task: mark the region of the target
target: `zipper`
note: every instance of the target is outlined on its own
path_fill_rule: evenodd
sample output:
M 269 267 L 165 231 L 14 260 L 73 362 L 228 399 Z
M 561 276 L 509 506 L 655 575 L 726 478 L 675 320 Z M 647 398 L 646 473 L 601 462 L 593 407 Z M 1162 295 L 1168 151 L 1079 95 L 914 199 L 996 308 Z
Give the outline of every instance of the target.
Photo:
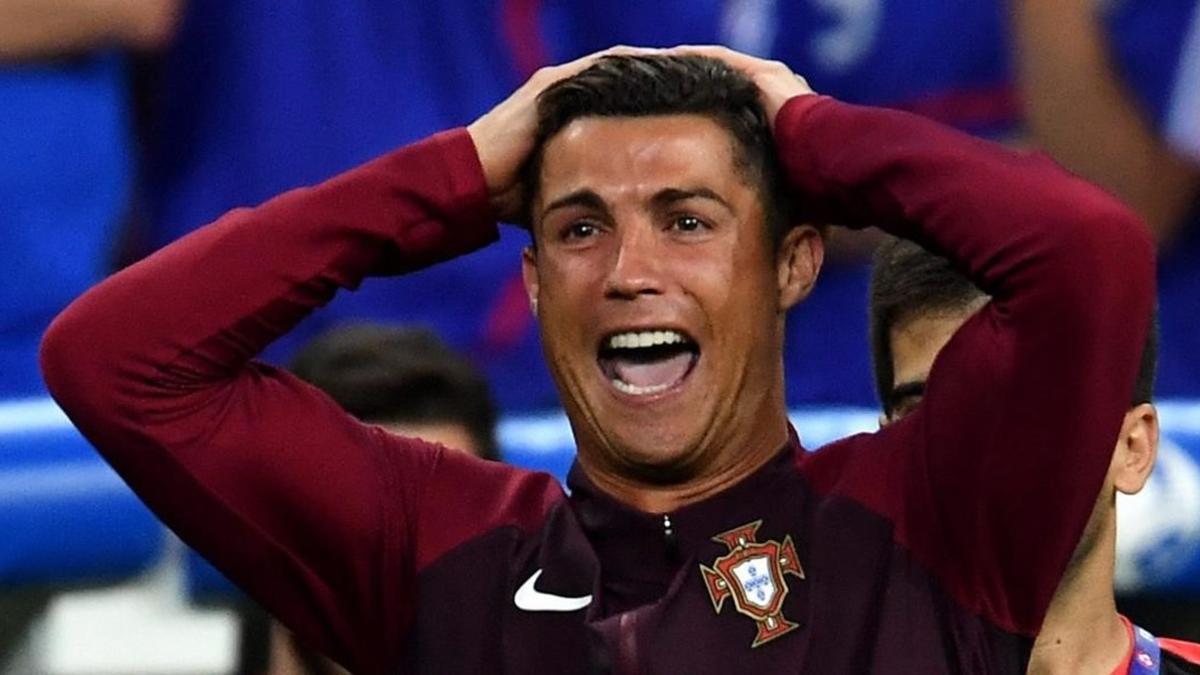
M 673 561 L 678 561 L 679 555 L 678 536 L 671 520 L 670 514 L 663 513 L 662 518 L 662 522 L 665 552 L 668 558 Z

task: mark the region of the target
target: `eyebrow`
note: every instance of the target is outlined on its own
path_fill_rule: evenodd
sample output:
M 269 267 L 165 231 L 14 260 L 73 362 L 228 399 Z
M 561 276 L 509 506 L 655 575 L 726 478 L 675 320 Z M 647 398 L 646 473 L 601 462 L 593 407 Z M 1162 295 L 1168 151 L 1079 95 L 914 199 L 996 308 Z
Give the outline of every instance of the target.
M 665 205 L 690 199 L 704 199 L 716 202 L 732 213 L 733 207 L 716 192 L 706 187 L 684 188 L 668 188 L 660 191 L 654 195 L 653 200 L 657 205 Z
M 578 206 L 599 210 L 606 210 L 607 206 L 603 199 L 593 191 L 587 188 L 574 191 L 549 203 L 542 211 L 543 217 L 547 214 L 557 209 Z
M 658 207 L 690 199 L 703 199 L 716 202 L 732 213 L 733 208 L 727 201 L 714 191 L 705 187 L 696 187 L 692 188 L 667 188 L 659 191 L 652 197 L 652 201 Z M 591 190 L 584 188 L 567 194 L 552 201 L 542 211 L 543 216 L 557 209 L 576 206 L 598 210 L 607 210 L 607 204 L 598 194 Z
M 892 410 L 901 402 L 907 399 L 922 397 L 927 383 L 923 380 L 902 383 L 894 386 L 889 393 L 889 406 Z

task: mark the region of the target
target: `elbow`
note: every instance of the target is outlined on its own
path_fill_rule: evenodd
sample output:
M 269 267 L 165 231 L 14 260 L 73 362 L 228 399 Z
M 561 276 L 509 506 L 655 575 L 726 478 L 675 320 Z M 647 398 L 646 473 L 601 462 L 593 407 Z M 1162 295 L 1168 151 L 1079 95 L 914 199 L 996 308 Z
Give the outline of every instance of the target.
M 43 336 L 39 348 L 39 363 L 43 379 L 50 394 L 72 418 L 113 400 L 115 389 L 109 372 L 111 352 L 105 346 L 100 334 L 102 327 L 99 322 L 90 319 L 84 307 L 86 296 L 71 305 L 56 317 Z
M 1086 235 L 1102 268 L 1098 270 L 1101 274 L 1118 278 L 1122 284 L 1141 289 L 1148 295 L 1153 296 L 1156 259 L 1156 249 L 1154 235 L 1149 225 L 1131 209 L 1112 199 L 1108 205 L 1095 212 L 1087 222 L 1088 231 Z
M 74 378 L 72 374 L 77 373 L 83 368 L 88 357 L 88 350 L 83 348 L 87 338 L 72 311 L 73 305 L 57 316 L 43 335 L 39 348 L 39 363 L 43 379 L 51 395 L 62 405 L 72 389 L 70 385 Z
M 1053 229 L 1060 235 L 1054 238 L 1056 247 L 1064 257 L 1076 261 L 1076 265 L 1087 265 L 1090 269 L 1075 271 L 1086 272 L 1085 276 L 1120 276 L 1152 286 L 1155 261 L 1154 233 L 1149 225 L 1131 208 L 1102 189 L 1080 179 L 1076 179 L 1077 189 L 1064 191 L 1065 201 L 1060 202 L 1063 208 L 1059 209 L 1059 226 Z
M 1145 222 L 1130 209 L 1104 194 L 1102 198 L 1076 208 L 1075 216 L 1059 231 L 1066 236 L 1056 237 L 1057 257 L 1065 263 L 1057 266 L 1059 279 L 1057 286 L 1065 292 L 1065 298 L 1076 311 L 1089 307 L 1091 312 L 1150 317 L 1153 310 L 1155 287 L 1155 246 L 1151 231 Z

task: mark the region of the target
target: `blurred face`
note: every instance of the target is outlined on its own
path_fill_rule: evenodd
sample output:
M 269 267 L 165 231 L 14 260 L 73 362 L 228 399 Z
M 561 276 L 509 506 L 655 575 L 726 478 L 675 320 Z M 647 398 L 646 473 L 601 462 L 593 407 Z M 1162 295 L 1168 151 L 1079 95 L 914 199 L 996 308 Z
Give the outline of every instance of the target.
M 546 355 L 571 421 L 585 469 L 652 483 L 676 483 L 737 460 L 726 451 L 755 447 L 765 433 L 781 445 L 786 437 L 781 356 L 784 312 L 808 292 L 820 266 L 821 240 L 813 228 L 797 228 L 775 252 L 765 233 L 764 210 L 756 184 L 734 165 L 733 138 L 717 123 L 703 116 L 676 115 L 640 118 L 586 118 L 574 121 L 550 140 L 544 150 L 540 194 L 532 207 L 537 249 L 525 252 L 525 282 L 539 320 Z

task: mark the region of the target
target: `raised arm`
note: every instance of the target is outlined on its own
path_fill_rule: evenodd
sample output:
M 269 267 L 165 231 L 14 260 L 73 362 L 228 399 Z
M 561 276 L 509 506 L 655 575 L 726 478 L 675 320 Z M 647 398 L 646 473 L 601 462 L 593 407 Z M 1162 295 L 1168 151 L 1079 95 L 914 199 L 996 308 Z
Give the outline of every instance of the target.
M 409 597 L 397 570 L 413 569 L 412 540 L 403 515 L 415 511 L 422 481 L 439 463 L 438 451 L 417 442 L 401 443 L 350 419 L 325 397 L 289 375 L 248 359 L 341 288 L 354 287 L 371 271 L 397 272 L 416 268 L 484 244 L 496 235 L 471 139 L 460 129 L 403 149 L 316 187 L 293 191 L 253 209 L 238 210 L 103 282 L 75 302 L 51 325 L 42 345 L 42 366 L 50 391 L 82 432 L 161 519 L 303 637 L 361 672 L 374 672 L 396 639 Z
M 1109 195 L 1063 170 L 1043 156 L 1017 154 L 904 113 L 853 106 L 815 95 L 782 65 L 738 57 L 762 88 L 786 173 L 808 210 L 824 220 L 851 226 L 875 225 L 948 257 L 995 300 L 960 329 L 935 362 L 922 406 L 907 419 L 872 437 L 855 438 L 842 448 L 858 447 L 849 463 L 825 462 L 815 478 L 829 488 L 848 491 L 894 520 L 899 540 L 950 586 L 958 601 L 1001 626 L 1028 635 L 1034 635 L 1096 499 L 1124 412 L 1128 407 L 1153 307 L 1153 249 L 1146 225 Z
M 940 573 L 966 605 L 1005 627 L 1033 635 L 1094 505 L 1130 397 L 1153 305 L 1153 255 L 1145 225 L 1112 198 L 1039 156 L 1020 156 L 905 114 L 861 108 L 812 97 L 789 102 L 779 115 L 777 134 L 792 181 L 842 223 L 874 224 L 949 257 L 995 300 L 959 331 L 934 364 L 922 407 L 905 423 L 879 435 L 877 442 L 889 444 L 897 463 L 890 467 L 892 503 L 882 507 L 898 517 L 901 533 L 916 555 Z

